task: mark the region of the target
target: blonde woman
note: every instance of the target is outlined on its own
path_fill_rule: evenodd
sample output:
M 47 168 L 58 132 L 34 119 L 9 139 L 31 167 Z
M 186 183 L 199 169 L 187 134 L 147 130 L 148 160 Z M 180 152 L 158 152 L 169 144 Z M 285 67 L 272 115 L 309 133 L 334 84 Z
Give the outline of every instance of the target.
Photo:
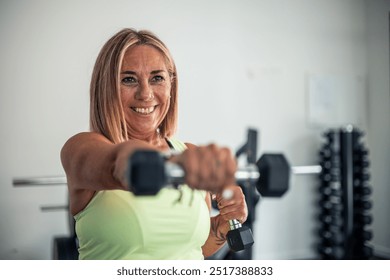
M 229 229 L 228 220 L 237 219 L 244 223 L 247 217 L 247 209 L 243 193 L 239 187 L 234 185 L 234 173 L 236 169 L 236 162 L 229 149 L 215 145 L 197 146 L 182 142 L 174 138 L 177 121 L 178 80 L 175 64 L 165 44 L 151 32 L 123 29 L 107 41 L 98 56 L 93 72 L 90 88 L 90 121 L 91 131 L 77 134 L 67 141 L 61 151 L 61 160 L 67 176 L 70 200 L 70 210 L 76 221 L 76 231 L 79 242 L 79 259 L 203 259 L 215 253 L 226 241 L 226 234 Z M 186 185 L 179 190 L 164 188 L 155 196 L 134 196 L 125 178 L 128 157 L 139 148 L 160 151 L 176 150 L 182 152 L 170 159 L 182 166 L 186 173 Z M 210 217 L 211 193 L 215 195 L 220 211 L 216 216 Z M 222 199 L 221 191 L 227 188 L 233 191 L 233 198 L 229 200 Z

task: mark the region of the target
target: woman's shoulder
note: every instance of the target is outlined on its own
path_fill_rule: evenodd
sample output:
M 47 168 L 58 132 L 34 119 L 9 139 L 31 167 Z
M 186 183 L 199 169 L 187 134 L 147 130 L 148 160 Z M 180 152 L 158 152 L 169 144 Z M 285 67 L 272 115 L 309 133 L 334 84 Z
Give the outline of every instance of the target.
M 70 137 L 65 143 L 61 149 L 60 153 L 61 159 L 67 161 L 67 159 L 79 151 L 81 151 L 94 147 L 98 147 L 105 146 L 108 144 L 113 144 L 106 137 L 101 134 L 94 132 L 80 132 Z
M 95 140 L 99 141 L 110 142 L 105 136 L 99 133 L 95 132 L 80 132 L 70 137 L 65 144 L 69 142 L 78 141 L 88 141 Z
M 70 137 L 65 143 L 62 149 L 65 150 L 70 147 L 79 146 L 87 143 L 96 142 L 112 143 L 103 135 L 99 133 L 95 132 L 80 132 Z

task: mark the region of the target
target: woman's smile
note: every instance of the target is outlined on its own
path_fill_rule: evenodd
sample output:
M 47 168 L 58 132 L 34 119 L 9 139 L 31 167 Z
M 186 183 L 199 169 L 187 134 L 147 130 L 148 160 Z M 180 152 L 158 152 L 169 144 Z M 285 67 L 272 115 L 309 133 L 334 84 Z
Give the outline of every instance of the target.
M 147 115 L 152 114 L 155 110 L 157 106 L 156 104 L 156 106 L 144 107 L 130 107 L 132 110 L 133 111 L 139 114 L 143 115 Z

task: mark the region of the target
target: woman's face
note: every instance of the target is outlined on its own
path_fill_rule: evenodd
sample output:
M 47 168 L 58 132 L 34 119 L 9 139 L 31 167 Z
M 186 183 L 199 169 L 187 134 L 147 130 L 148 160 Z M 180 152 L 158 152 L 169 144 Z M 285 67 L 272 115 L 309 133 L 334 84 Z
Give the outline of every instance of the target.
M 143 140 L 151 136 L 155 135 L 157 129 L 165 117 L 168 111 L 170 103 L 171 79 L 167 69 L 164 57 L 156 48 L 144 45 L 130 47 L 125 53 L 120 71 L 120 85 L 121 99 L 128 127 L 129 138 Z

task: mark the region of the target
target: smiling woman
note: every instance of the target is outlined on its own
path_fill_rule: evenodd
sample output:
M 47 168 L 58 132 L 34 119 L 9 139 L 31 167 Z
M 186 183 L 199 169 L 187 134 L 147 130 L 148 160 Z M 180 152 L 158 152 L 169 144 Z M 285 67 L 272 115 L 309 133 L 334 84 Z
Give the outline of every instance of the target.
M 173 137 L 177 122 L 177 78 L 175 64 L 166 46 L 153 34 L 147 31 L 136 31 L 132 29 L 124 29 L 113 36 L 103 47 L 97 59 L 92 75 L 90 95 L 90 116 L 91 132 L 80 133 L 70 138 L 61 150 L 61 160 L 67 176 L 70 200 L 70 211 L 76 220 L 76 232 L 79 242 L 79 259 L 202 259 L 211 255 L 224 245 L 229 227 L 228 221 L 234 219 L 244 222 L 247 217 L 247 208 L 241 188 L 234 185 L 234 174 L 236 170 L 236 161 L 229 149 L 212 144 L 207 146 L 197 146 L 179 141 Z M 128 160 L 132 153 L 140 149 L 144 149 L 164 152 L 175 150 L 183 153 L 172 156 L 171 160 L 182 166 L 186 174 L 185 180 L 186 184 L 179 189 L 163 189 L 154 197 L 137 197 L 131 191 L 126 175 Z M 214 192 L 221 212 L 216 216 L 210 218 L 211 196 L 209 192 Z M 233 194 L 230 200 L 223 199 L 221 192 L 228 188 Z
M 173 135 L 176 129 L 177 121 L 177 89 L 176 66 L 169 51 L 163 42 L 153 34 L 147 31 L 141 31 L 137 32 L 131 29 L 124 29 L 111 38 L 103 47 L 97 59 L 94 69 L 91 84 L 91 103 L 90 118 L 92 130 L 103 134 L 114 143 L 118 143 L 129 139 L 127 131 L 129 129 L 125 114 L 126 109 L 122 107 L 127 105 L 120 102 L 129 98 L 130 90 L 137 91 L 138 100 L 143 98 L 144 91 L 150 90 L 149 94 L 151 99 L 155 85 L 162 84 L 157 82 L 162 77 L 166 79 L 165 85 L 170 87 L 169 95 L 170 97 L 168 110 L 164 120 L 159 124 L 159 132 L 164 137 L 169 137 Z M 138 109 L 138 112 L 145 111 L 145 104 Z M 144 87 L 148 85 L 153 86 L 153 89 Z M 124 110 L 113 110 L 117 108 L 123 108 Z M 149 82 L 145 85 L 145 78 Z M 148 103 L 148 97 L 144 103 Z M 148 64 L 153 61 L 153 65 Z M 148 69 L 150 73 L 145 73 Z M 119 128 L 117 123 L 121 123 Z M 132 59 L 136 57 L 136 61 Z M 138 58 L 141 53 L 142 56 Z

